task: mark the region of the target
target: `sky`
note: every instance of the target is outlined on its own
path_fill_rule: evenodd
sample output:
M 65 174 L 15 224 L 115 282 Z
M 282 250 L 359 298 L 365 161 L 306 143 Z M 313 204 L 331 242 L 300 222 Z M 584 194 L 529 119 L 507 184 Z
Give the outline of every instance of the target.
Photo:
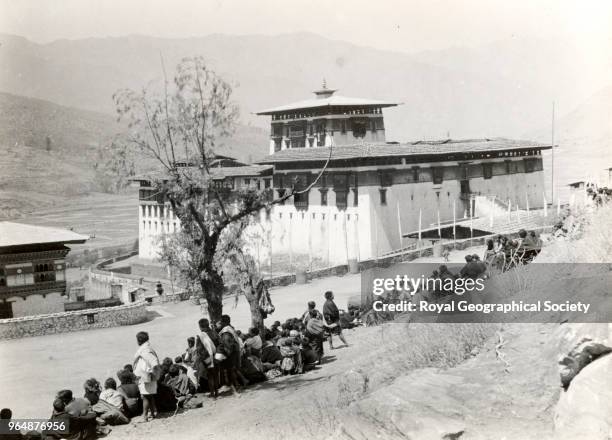
M 612 1 L 604 0 L 368 0 L 159 0 L 0 0 L 0 32 L 21 35 L 40 44 L 63 38 L 74 39 L 138 34 L 162 37 L 178 37 L 201 36 L 215 33 L 232 34 L 278 34 L 301 31 L 312 32 L 326 37 L 377 48 L 410 53 L 459 46 L 476 47 L 500 40 L 523 38 L 565 39 L 591 49 L 612 48 Z

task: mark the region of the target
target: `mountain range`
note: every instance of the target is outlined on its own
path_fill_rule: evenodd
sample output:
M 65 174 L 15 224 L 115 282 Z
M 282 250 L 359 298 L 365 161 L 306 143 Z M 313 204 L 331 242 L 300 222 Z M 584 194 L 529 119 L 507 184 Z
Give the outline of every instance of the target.
M 185 56 L 202 55 L 213 68 L 236 86 L 234 96 L 241 109 L 243 123 L 267 128 L 270 119 L 253 115 L 257 110 L 308 98 L 325 78 L 330 88 L 338 88 L 341 95 L 392 100 L 404 104 L 386 111 L 389 139 L 401 141 L 427 138 L 497 136 L 518 137 L 549 124 L 552 100 L 563 101 L 567 112 L 606 84 L 607 78 L 585 73 L 606 71 L 603 67 L 586 65 L 579 48 L 561 42 L 513 40 L 475 49 L 459 48 L 410 54 L 386 51 L 328 39 L 310 32 L 272 36 L 255 35 L 241 36 L 216 35 L 178 39 L 166 39 L 134 35 L 124 37 L 59 40 L 45 44 L 38 44 L 18 36 L 0 35 L 0 91 L 47 100 L 64 105 L 107 113 L 113 113 L 112 93 L 123 87 L 137 89 L 162 77 L 162 57 L 170 77 L 173 67 Z M 260 146 L 262 154 L 266 154 L 267 144 Z
M 10 149 L 13 162 L 4 164 L 4 170 L 18 170 L 23 161 L 37 155 L 57 155 L 54 164 L 61 170 L 64 164 L 69 175 L 82 171 L 75 181 L 85 189 L 91 180 L 91 165 L 96 149 L 121 129 L 115 120 L 112 95 L 119 88 L 138 89 L 162 78 L 162 59 L 171 77 L 173 68 L 183 57 L 202 55 L 213 68 L 234 85 L 234 98 L 241 108 L 241 125 L 220 151 L 243 160 L 255 159 L 267 154 L 269 117 L 255 116 L 257 110 L 308 98 L 312 90 L 320 88 L 323 79 L 341 95 L 390 100 L 403 105 L 385 110 L 387 140 L 402 140 L 501 136 L 550 142 L 551 104 L 557 102 L 557 140 L 570 169 L 585 159 L 585 151 L 593 151 L 598 160 L 591 165 L 600 167 L 609 155 L 612 120 L 609 66 L 600 60 L 587 59 L 579 47 L 559 41 L 509 40 L 478 48 L 453 48 L 409 54 L 364 47 L 307 33 L 272 36 L 253 35 L 245 36 L 212 35 L 179 39 L 165 39 L 134 35 L 122 37 L 63 40 L 40 44 L 18 36 L 0 34 L 0 93 L 0 117 L 0 149 Z M 24 184 L 23 179 L 10 180 L 8 171 L 0 179 L 0 189 L 19 190 L 12 181 Z M 28 177 L 38 183 L 34 169 Z M 45 150 L 50 141 L 51 153 Z

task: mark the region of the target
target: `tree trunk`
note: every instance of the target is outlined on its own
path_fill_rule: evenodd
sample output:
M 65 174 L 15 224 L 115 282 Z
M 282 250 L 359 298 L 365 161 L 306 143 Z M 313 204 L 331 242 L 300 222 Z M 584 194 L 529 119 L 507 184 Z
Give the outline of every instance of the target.
M 202 280 L 201 283 L 202 290 L 208 306 L 209 319 L 213 325 L 220 320 L 223 313 L 223 300 L 224 284 L 221 276 L 216 272 L 210 273 L 210 279 Z
M 245 291 L 245 297 L 246 297 L 250 307 L 251 320 L 251 324 L 253 328 L 258 328 L 263 341 L 265 328 L 263 315 L 259 306 L 259 299 L 258 292 L 252 287 L 251 292 L 247 293 Z

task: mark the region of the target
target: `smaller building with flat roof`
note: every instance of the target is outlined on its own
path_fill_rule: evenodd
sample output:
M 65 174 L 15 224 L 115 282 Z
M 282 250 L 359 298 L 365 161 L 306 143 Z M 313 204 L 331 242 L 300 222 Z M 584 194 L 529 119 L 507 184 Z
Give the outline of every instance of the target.
M 65 258 L 71 249 L 66 245 L 84 243 L 89 237 L 65 229 L 37 226 L 4 221 L 0 223 L 0 319 L 60 312 L 64 312 L 64 304 L 67 300 L 66 291 Z

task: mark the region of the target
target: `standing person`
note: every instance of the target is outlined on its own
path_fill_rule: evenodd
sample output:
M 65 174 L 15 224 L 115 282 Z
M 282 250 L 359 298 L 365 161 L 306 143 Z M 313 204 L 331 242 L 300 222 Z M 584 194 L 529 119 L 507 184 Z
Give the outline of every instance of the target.
M 323 341 L 325 330 L 325 323 L 319 312 L 314 309 L 310 311 L 310 318 L 306 324 L 306 334 L 312 346 L 317 358 L 317 363 L 321 365 L 324 352 L 323 347 Z
M 231 325 L 231 318 L 227 315 L 222 315 L 221 320 L 218 324 L 220 342 L 218 346 L 218 354 L 214 357 L 219 357 L 221 370 L 225 373 L 229 385 L 237 395 L 239 386 L 238 379 L 238 369 L 240 368 L 241 354 L 239 339 L 234 329 Z
M 218 346 L 220 341 L 219 335 L 216 330 L 210 327 L 210 323 L 208 319 L 204 318 L 203 318 L 199 320 L 199 326 L 202 332 L 207 334 L 214 344 L 216 346 Z
M 329 341 L 330 349 L 334 349 L 333 344 L 333 334 L 337 334 L 346 347 L 349 345 L 346 341 L 342 333 L 342 329 L 340 323 L 340 317 L 339 310 L 333 300 L 334 296 L 332 291 L 326 291 L 324 295 L 326 300 L 323 307 L 323 315 L 327 324 L 330 328 L 330 337 Z
M 196 376 L 198 380 L 198 386 L 201 378 L 206 378 L 209 390 L 209 396 L 214 398 L 218 397 L 218 371 L 215 365 L 214 360 L 216 352 L 216 346 L 206 330 L 211 330 L 207 319 L 203 318 L 198 321 L 200 332 L 196 338 L 195 348 L 193 360 L 194 362 L 193 366 L 196 371 Z
M 155 401 L 155 396 L 157 393 L 157 382 L 159 378 L 160 366 L 158 356 L 149 343 L 149 335 L 145 331 L 137 333 L 136 337 L 139 347 L 135 354 L 133 365 L 134 373 L 139 379 L 138 385 L 143 401 L 143 415 L 144 421 L 149 421 L 149 415 L 154 419 L 157 415 L 157 409 Z

